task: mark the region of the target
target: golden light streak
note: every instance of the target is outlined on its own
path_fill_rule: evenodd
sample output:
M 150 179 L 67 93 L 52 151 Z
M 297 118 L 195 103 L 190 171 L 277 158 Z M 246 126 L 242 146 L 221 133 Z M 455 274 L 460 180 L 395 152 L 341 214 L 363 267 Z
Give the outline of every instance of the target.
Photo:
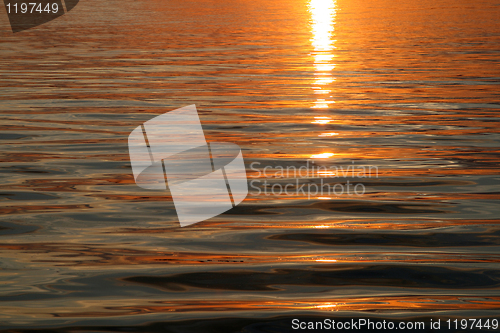
M 332 177 L 336 175 L 337 174 L 331 171 L 319 171 L 315 174 L 323 176 L 328 176 Z
M 333 153 L 322 153 L 320 154 L 314 154 L 309 157 L 311 158 L 320 159 L 324 158 L 328 158 L 334 155 Z
M 313 36 L 312 40 L 312 44 L 317 51 L 329 51 L 333 49 L 332 32 L 334 30 L 333 23 L 333 19 L 335 15 L 336 3 L 332 0 L 310 0 L 309 9 L 311 13 L 313 22 L 312 29 Z
M 333 308 L 337 306 L 336 304 L 327 303 L 323 305 L 317 305 L 316 308 L 323 309 L 323 310 L 325 309 L 329 309 Z
M 333 120 L 329 119 L 317 119 L 311 122 L 313 124 L 328 124 Z
M 310 108 L 328 108 L 330 102 L 331 103 L 336 103 L 333 101 L 327 101 L 323 99 L 319 99 L 315 102 L 315 105 Z
M 335 0 L 309 0 L 309 9 L 311 16 L 311 32 L 312 34 L 311 43 L 314 49 L 312 55 L 314 59 L 315 75 L 319 76 L 315 81 L 312 88 L 315 94 L 328 94 L 332 91 L 324 88 L 336 80 L 331 73 L 335 66 L 335 64 L 331 62 L 335 56 L 332 52 L 335 49 L 333 37 L 336 12 L 336 4 Z M 317 99 L 311 108 L 316 109 L 328 109 L 330 105 L 335 101 L 328 101 L 324 99 Z

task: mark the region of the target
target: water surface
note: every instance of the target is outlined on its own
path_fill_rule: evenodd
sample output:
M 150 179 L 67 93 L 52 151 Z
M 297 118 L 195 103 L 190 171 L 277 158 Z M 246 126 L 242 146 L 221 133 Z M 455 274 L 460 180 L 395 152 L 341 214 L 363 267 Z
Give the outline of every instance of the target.
M 292 318 L 371 318 L 388 319 L 497 317 L 500 306 L 499 148 L 500 8 L 496 0 L 391 1 L 387 0 L 167 1 L 82 1 L 67 15 L 39 27 L 12 35 L 6 15 L 0 15 L 0 124 L 1 130 L 0 235 L 1 267 L 0 326 L 5 330 L 54 329 L 67 332 L 136 330 L 170 332 L 289 331 Z M 329 180 L 345 185 L 348 180 L 366 186 L 365 195 L 250 195 L 242 204 L 220 216 L 180 229 L 170 193 L 143 190 L 134 184 L 126 141 L 131 130 L 155 116 L 192 103 L 197 105 L 207 140 L 233 142 L 241 146 L 251 180 L 263 180 L 249 165 L 280 167 L 307 165 L 307 159 L 326 166 L 375 165 L 378 177 L 336 177 Z M 310 185 L 327 178 L 327 174 L 313 174 L 299 181 Z M 295 182 L 294 175 L 286 174 L 271 181 L 276 184 Z

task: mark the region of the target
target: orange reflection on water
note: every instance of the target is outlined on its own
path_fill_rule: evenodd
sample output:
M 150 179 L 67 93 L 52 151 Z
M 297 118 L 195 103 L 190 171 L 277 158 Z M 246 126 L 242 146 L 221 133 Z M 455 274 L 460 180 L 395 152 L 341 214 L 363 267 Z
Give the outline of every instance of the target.
M 336 10 L 336 2 L 333 0 L 310 0 L 309 7 L 312 25 L 311 30 L 312 35 L 311 42 L 314 49 L 313 54 L 316 80 L 315 78 L 312 88 L 315 94 L 325 95 L 332 91 L 327 89 L 329 84 L 336 81 L 331 72 L 336 66 L 331 62 L 335 55 L 331 52 L 335 48 L 332 36 L 334 29 Z M 316 100 L 311 108 L 318 109 L 326 109 L 335 101 L 329 100 L 325 97 Z
M 317 124 L 328 124 L 333 121 L 333 120 L 328 117 L 313 117 L 316 119 L 310 123 Z
M 335 154 L 331 153 L 321 153 L 319 154 L 314 154 L 309 157 L 315 159 L 320 159 L 332 157 Z
M 317 308 L 322 310 L 326 310 L 334 308 L 338 305 L 336 304 L 334 304 L 330 302 L 326 302 L 326 303 L 320 305 L 314 306 Z
M 203 300 L 195 299 L 181 300 L 177 299 L 167 300 L 157 300 L 152 303 L 150 299 L 130 298 L 120 301 L 105 299 L 101 301 L 85 300 L 78 302 L 85 308 L 83 312 L 80 307 L 69 310 L 60 306 L 51 307 L 52 314 L 48 314 L 40 308 L 28 307 L 31 316 L 46 317 L 53 316 L 63 318 L 126 316 L 142 314 L 167 313 L 175 312 L 179 313 L 224 311 L 291 310 L 347 311 L 409 310 L 498 310 L 500 303 L 500 298 L 494 296 L 486 298 L 482 297 L 437 295 L 431 296 L 391 296 L 343 297 L 331 298 L 327 301 L 321 298 L 294 300 L 274 300 L 270 301 L 265 299 L 249 300 L 207 299 Z M 11 306 L 0 308 L 3 313 L 27 312 L 25 308 Z

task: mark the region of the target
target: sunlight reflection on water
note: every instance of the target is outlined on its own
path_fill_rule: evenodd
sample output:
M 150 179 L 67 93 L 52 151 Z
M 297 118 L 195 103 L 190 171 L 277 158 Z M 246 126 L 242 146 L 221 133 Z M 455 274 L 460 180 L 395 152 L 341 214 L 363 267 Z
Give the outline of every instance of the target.
M 392 1 L 358 0 L 194 1 L 82 1 L 68 16 L 14 36 L 4 21 L 0 21 L 2 52 L 0 59 L 0 140 L 2 144 L 0 176 L 0 246 L 1 260 L 0 327 L 25 330 L 53 327 L 62 332 L 95 331 L 252 331 L 260 321 L 277 327 L 273 331 L 284 331 L 294 316 L 372 316 L 386 319 L 390 316 L 487 316 L 500 308 L 499 282 L 500 240 L 498 193 L 500 157 L 498 78 L 500 31 L 495 0 Z M 248 166 L 256 162 L 272 171 L 281 166 L 302 167 L 308 159 L 329 169 L 300 178 L 307 185 L 328 178 L 342 185 L 356 177 L 329 167 L 376 165 L 378 176 L 359 179 L 368 189 L 362 197 L 343 195 L 251 196 L 227 213 L 186 228 L 180 228 L 169 191 L 151 192 L 134 185 L 126 141 L 130 131 L 153 117 L 189 104 L 196 104 L 207 141 L 233 142 L 241 146 L 249 177 L 263 178 Z M 273 180 L 285 184 L 301 177 L 284 173 Z

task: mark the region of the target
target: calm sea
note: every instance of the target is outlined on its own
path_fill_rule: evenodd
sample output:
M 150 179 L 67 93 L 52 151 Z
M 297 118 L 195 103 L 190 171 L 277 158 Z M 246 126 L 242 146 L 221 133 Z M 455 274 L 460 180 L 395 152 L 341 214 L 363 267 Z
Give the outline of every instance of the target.
M 500 3 L 496 0 L 251 0 L 218 1 L 214 0 L 83 0 L 69 13 L 40 27 L 12 34 L 4 8 L 0 14 L 0 328 L 10 332 L 56 331 L 61 332 L 286 332 L 292 329 L 292 320 L 354 319 L 440 321 L 443 329 L 447 320 L 500 317 L 500 133 Z M 208 141 L 234 142 L 240 146 L 254 187 L 245 201 L 225 214 L 180 229 L 170 193 L 140 189 L 134 182 L 126 142 L 129 132 L 154 116 L 195 103 Z M 321 180 L 338 185 L 336 193 L 279 193 L 279 187 L 288 184 L 319 184 Z M 358 186 L 359 195 L 339 192 L 349 182 Z M 304 177 L 291 174 L 291 170 L 304 166 L 312 172 Z M 362 166 L 370 166 L 376 173 L 362 175 Z M 349 167 L 358 173 L 341 173 Z

